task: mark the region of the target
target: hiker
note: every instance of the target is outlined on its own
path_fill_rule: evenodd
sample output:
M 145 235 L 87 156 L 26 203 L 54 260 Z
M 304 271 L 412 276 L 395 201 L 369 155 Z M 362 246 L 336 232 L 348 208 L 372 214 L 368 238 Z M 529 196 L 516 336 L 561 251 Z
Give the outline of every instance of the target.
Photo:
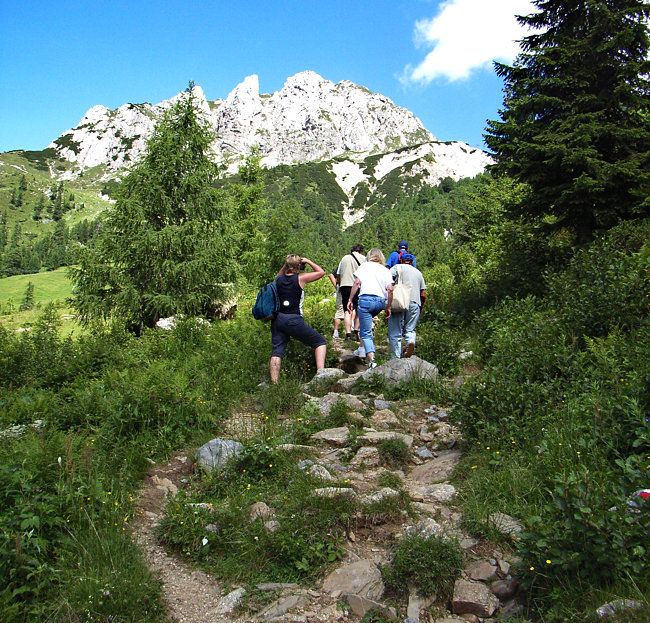
M 326 353 L 326 341 L 318 332 L 307 324 L 302 316 L 302 303 L 304 295 L 304 284 L 318 280 L 326 274 L 322 268 L 307 258 L 294 254 L 286 255 L 285 262 L 275 278 L 280 304 L 280 310 L 271 323 L 272 351 L 270 361 L 270 376 L 273 383 L 278 383 L 282 361 L 288 342 L 292 337 L 313 348 L 317 370 L 324 368 Z M 300 273 L 306 265 L 311 266 L 312 272 Z
M 400 241 L 397 246 L 397 251 L 391 252 L 386 262 L 386 267 L 390 269 L 399 263 L 399 259 L 401 254 L 409 252 L 408 251 L 409 246 L 407 241 Z M 413 266 L 416 267 L 417 266 L 415 257 L 413 261 Z
M 344 313 L 345 340 L 350 341 L 353 339 L 352 332 L 354 326 L 357 322 L 355 318 L 358 302 L 358 296 L 351 296 L 351 293 L 354 281 L 354 273 L 357 268 L 366 261 L 363 251 L 363 245 L 359 244 L 355 244 L 351 249 L 350 253 L 344 256 L 341 260 L 337 268 L 336 273 L 342 298 Z M 355 330 L 355 336 L 358 340 L 359 334 L 358 330 Z M 349 307 L 350 299 L 353 304 Z
M 425 298 L 426 284 L 422 274 L 414 265 L 415 257 L 409 253 L 403 253 L 400 258 L 400 263 L 391 269 L 391 273 L 394 283 L 400 282 L 410 287 L 410 300 L 408 309 L 404 311 L 393 311 L 388 322 L 388 332 L 391 358 L 400 358 L 402 354 L 402 337 L 407 345 L 403 357 L 408 358 L 412 356 L 415 348 L 416 334 L 415 330 Z
M 387 318 L 391 315 L 390 307 L 392 300 L 392 293 L 393 285 L 391 273 L 385 266 L 385 257 L 379 248 L 372 248 L 367 255 L 367 261 L 360 265 L 354 273 L 354 280 L 347 309 L 351 312 L 353 308 L 353 299 L 358 292 L 358 314 L 360 326 L 360 335 L 365 352 L 369 368 L 375 368 L 377 364 L 374 360 L 375 356 L 375 348 L 373 338 L 372 318 L 384 310 Z
M 344 318 L 345 313 L 339 284 L 338 283 L 338 276 L 335 270 L 328 276 L 336 291 L 336 308 L 334 320 L 334 329 L 332 337 L 336 339 L 339 338 L 339 329 L 341 322 Z

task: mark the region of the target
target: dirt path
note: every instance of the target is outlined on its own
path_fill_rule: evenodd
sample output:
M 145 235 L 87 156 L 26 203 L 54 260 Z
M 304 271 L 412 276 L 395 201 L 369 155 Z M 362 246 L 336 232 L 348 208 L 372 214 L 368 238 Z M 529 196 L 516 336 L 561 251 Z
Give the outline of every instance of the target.
M 192 470 L 191 462 L 186 456 L 176 455 L 167 464 L 152 466 L 145 479 L 138 501 L 137 519 L 134 523 L 134 537 L 143 552 L 149 568 L 162 582 L 164 599 L 169 611 L 170 619 L 179 623 L 218 623 L 232 620 L 221 616 L 215 611 L 223 594 L 221 585 L 210 576 L 199 570 L 194 570 L 176 556 L 168 554 L 158 542 L 155 536 L 156 525 L 162 514 L 168 491 L 175 493 L 175 488 L 182 485 L 181 480 L 189 475 Z

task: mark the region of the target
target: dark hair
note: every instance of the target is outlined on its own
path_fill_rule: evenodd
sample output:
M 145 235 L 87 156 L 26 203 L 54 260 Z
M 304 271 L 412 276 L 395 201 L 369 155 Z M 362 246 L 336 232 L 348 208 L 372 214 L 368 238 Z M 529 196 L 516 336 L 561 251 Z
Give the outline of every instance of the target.
M 350 253 L 352 254 L 354 252 L 363 253 L 364 248 L 362 244 L 355 244 L 351 249 Z

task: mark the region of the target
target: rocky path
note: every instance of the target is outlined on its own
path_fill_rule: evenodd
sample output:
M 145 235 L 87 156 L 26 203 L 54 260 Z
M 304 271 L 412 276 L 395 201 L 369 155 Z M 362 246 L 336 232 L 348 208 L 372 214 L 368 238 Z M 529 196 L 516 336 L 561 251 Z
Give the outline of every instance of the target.
M 382 611 L 387 619 L 445 623 L 489 621 L 500 611 L 517 609 L 512 598 L 518 583 L 509 570 L 515 559 L 506 551 L 496 551 L 462 530 L 462 514 L 454 504 L 456 490 L 449 480 L 462 455 L 462 440 L 458 431 L 447 421 L 447 410 L 419 400 L 392 402 L 379 395 L 356 395 L 349 392 L 358 378 L 381 373 L 389 384 L 412 375 L 438 375 L 434 366 L 416 358 L 390 361 L 369 372 L 349 350 L 340 349 L 341 368 L 325 369 L 303 389 L 326 416 L 335 402 L 343 398 L 362 431 L 351 448 L 349 426 L 340 426 L 320 431 L 312 436 L 313 458 L 298 465 L 324 481 L 345 488 L 363 504 L 376 503 L 399 494 L 397 490 L 379 483 L 386 470 L 399 479 L 399 489 L 406 491 L 418 516 L 415 520 L 407 514 L 359 526 L 349 533 L 345 559 L 316 586 L 261 584 L 254 589 L 260 593 L 274 591 L 276 599 L 261 610 L 242 613 L 243 587 L 227 593 L 219 583 L 201 571 L 194 570 L 159 545 L 154 532 L 168 494 L 174 495 L 194 468 L 191 459 L 178 455 L 165 465 L 151 467 L 139 500 L 139 513 L 134 532 L 151 569 L 160 577 L 171 620 L 183 623 L 219 623 L 223 621 L 285 621 L 291 623 L 328 623 L 359 620 L 372 606 Z M 383 602 L 384 588 L 379 567 L 390 562 L 392 544 L 405 535 L 417 533 L 429 538 L 449 537 L 458 539 L 468 565 L 456 585 L 452 603 L 433 603 L 419 598 L 414 592 L 399 611 Z M 377 445 L 385 438 L 401 438 L 411 450 L 408 464 L 389 471 L 382 462 Z M 495 514 L 495 524 L 512 533 L 520 528 L 512 518 Z M 323 486 L 321 495 L 329 495 L 329 487 Z M 250 512 L 266 512 L 262 507 Z M 243 431 L 239 422 L 234 428 Z
M 142 550 L 149 568 L 162 582 L 164 599 L 169 610 L 170 618 L 179 623 L 213 623 L 230 620 L 214 617 L 223 595 L 221 585 L 202 571 L 193 569 L 176 556 L 168 553 L 159 543 L 155 535 L 156 524 L 162 515 L 167 495 L 175 495 L 192 468 L 190 460 L 182 455 L 177 455 L 166 464 L 152 467 L 145 478 L 144 485 L 139 497 L 135 522 L 133 528 L 136 541 Z

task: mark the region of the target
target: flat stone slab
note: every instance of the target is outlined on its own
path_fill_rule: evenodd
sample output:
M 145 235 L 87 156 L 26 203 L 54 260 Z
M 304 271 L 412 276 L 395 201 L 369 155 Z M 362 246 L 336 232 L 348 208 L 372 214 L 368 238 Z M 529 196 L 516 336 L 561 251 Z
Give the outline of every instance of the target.
M 395 609 L 391 607 L 388 607 L 376 601 L 357 595 L 350 593 L 342 595 L 342 599 L 349 605 L 352 612 L 359 617 L 363 617 L 371 608 L 375 608 L 384 614 L 388 618 L 397 622 L 397 613 Z
M 246 593 L 246 589 L 242 588 L 238 588 L 227 595 L 220 600 L 215 610 L 215 614 L 222 615 L 231 614 L 239 604 Z
M 317 371 L 312 380 L 302 386 L 303 391 L 308 393 L 316 388 L 336 383 L 340 379 L 346 376 L 345 372 L 338 368 L 324 368 Z
M 361 560 L 343 566 L 329 574 L 323 581 L 323 591 L 331 594 L 335 593 L 342 594 L 354 594 L 375 601 L 381 600 L 384 590 L 384 586 L 379 568 L 372 560 Z
M 302 607 L 309 603 L 310 599 L 307 595 L 302 594 L 299 594 L 279 599 L 271 604 L 257 615 L 256 618 L 263 620 L 269 620 L 283 615 L 293 608 Z
M 433 518 L 425 518 L 416 525 L 406 528 L 406 533 L 411 536 L 417 535 L 426 539 L 440 537 L 444 534 L 442 526 Z
M 377 448 L 373 446 L 364 446 L 359 449 L 357 453 L 350 462 L 350 465 L 355 466 L 360 466 L 373 467 L 377 466 L 382 462 Z
M 339 446 L 343 446 L 347 443 L 350 433 L 348 427 L 339 427 L 323 430 L 316 433 L 311 436 L 311 439 L 325 441 L 333 445 Z
M 382 409 L 384 410 L 375 411 L 375 413 L 369 418 L 373 425 L 379 428 L 384 428 L 384 429 L 392 427 L 399 426 L 400 422 L 394 412 L 389 409 Z
M 466 569 L 468 576 L 473 580 L 486 582 L 497 578 L 497 567 L 492 565 L 488 560 L 481 560 L 473 563 Z
M 456 489 L 451 485 L 445 484 L 419 485 L 411 483 L 408 486 L 409 494 L 414 501 L 423 502 L 429 502 L 448 503 L 452 501 L 456 494 Z
M 352 488 L 332 487 L 327 487 L 315 489 L 311 492 L 314 496 L 329 498 L 335 497 L 341 495 L 352 496 L 356 495 L 354 490 Z
M 322 416 L 328 416 L 333 406 L 341 399 L 347 407 L 353 411 L 361 411 L 365 409 L 365 405 L 358 397 L 348 394 L 342 394 L 334 392 L 331 392 L 320 398 L 311 398 L 312 401 L 318 404 Z
M 416 482 L 431 484 L 443 482 L 449 480 L 455 468 L 458 464 L 462 456 L 462 452 L 458 450 L 446 450 L 438 452 L 438 457 L 432 459 L 413 469 L 410 474 L 410 478 Z
M 399 492 L 392 489 L 388 487 L 383 487 L 383 488 L 370 494 L 359 497 L 359 502 L 365 505 L 379 503 L 386 499 L 392 498 L 399 497 Z
M 414 440 L 413 436 L 407 434 L 394 431 L 373 431 L 363 434 L 359 439 L 375 444 L 387 439 L 400 439 L 406 443 L 409 448 L 412 446 Z

